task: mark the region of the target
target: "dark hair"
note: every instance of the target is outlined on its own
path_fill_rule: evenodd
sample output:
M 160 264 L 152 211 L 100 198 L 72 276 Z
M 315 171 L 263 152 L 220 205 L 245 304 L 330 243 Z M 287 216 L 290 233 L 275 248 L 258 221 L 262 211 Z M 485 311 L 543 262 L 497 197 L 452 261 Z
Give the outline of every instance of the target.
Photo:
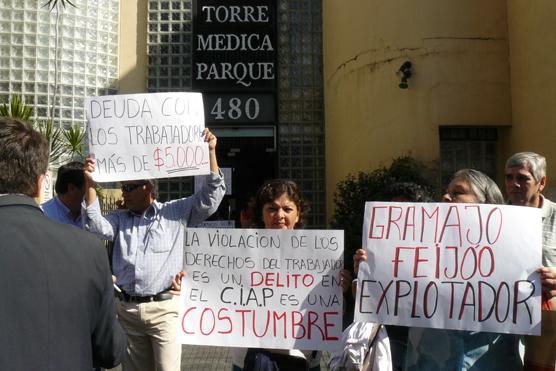
M 396 182 L 387 186 L 383 193 L 384 200 L 390 201 L 395 198 L 405 198 L 409 202 L 432 202 L 433 200 L 431 196 L 429 191 L 424 187 L 416 183 L 412 182 Z
M 254 202 L 250 204 L 250 216 L 249 227 L 256 228 L 264 228 L 264 224 L 262 214 L 263 206 L 267 203 L 271 202 L 283 195 L 286 194 L 290 200 L 294 202 L 299 212 L 299 219 L 294 228 L 303 228 L 305 225 L 305 220 L 306 214 L 309 210 L 309 205 L 303 198 L 296 183 L 290 180 L 282 179 L 275 179 L 264 182 L 258 191 Z
M 68 190 L 69 184 L 73 184 L 75 187 L 80 188 L 84 186 L 85 180 L 83 169 L 84 165 L 82 162 L 76 162 L 71 162 L 61 166 L 58 170 L 57 179 L 56 178 L 55 189 L 56 193 L 61 195 L 65 194 Z
M 4 117 L 0 119 L 0 193 L 20 193 L 31 197 L 35 196 L 36 185 L 41 175 L 45 174 L 48 166 L 49 152 L 49 145 L 44 135 L 33 129 L 31 125 L 18 119 Z

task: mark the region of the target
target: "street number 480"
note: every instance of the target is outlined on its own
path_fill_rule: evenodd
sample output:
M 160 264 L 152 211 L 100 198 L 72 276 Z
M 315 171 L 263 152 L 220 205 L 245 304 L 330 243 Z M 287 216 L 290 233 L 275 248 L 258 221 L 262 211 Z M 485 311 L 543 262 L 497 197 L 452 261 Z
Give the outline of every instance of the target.
M 239 98 L 231 98 L 226 101 L 221 98 L 218 98 L 212 108 L 210 113 L 218 120 L 227 119 L 236 120 L 240 119 L 244 114 L 248 119 L 253 120 L 259 116 L 260 110 L 259 101 L 255 98 L 249 98 L 243 101 Z

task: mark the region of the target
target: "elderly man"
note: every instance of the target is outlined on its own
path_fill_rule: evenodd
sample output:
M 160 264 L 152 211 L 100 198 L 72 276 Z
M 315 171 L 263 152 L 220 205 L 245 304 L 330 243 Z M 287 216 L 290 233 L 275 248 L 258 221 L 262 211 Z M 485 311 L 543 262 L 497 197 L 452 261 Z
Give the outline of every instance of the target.
M 120 362 L 126 347 L 126 338 L 116 318 L 112 283 L 107 256 L 100 241 L 89 233 L 73 227 L 55 222 L 45 216 L 32 197 L 38 197 L 48 164 L 49 147 L 46 138 L 26 123 L 15 119 L 0 118 L 0 226 L 0 288 L 3 296 L 0 304 L 0 370 L 91 370 L 93 365 L 111 368 Z
M 508 159 L 505 166 L 505 183 L 508 202 L 513 205 L 541 208 L 543 228 L 542 266 L 540 270 L 543 288 L 544 307 L 548 310 L 552 305 L 552 310 L 556 310 L 556 205 L 541 194 L 546 185 L 546 158 L 533 152 L 521 152 L 515 154 Z M 556 366 L 556 323 L 554 314 L 543 311 L 541 337 L 528 337 L 526 341 L 525 370 L 531 363 L 532 359 L 552 367 Z M 545 349 L 548 358 L 544 358 L 542 349 Z
M 83 226 L 81 215 L 81 206 L 85 192 L 85 180 L 83 170 L 84 163 L 79 162 L 71 162 L 59 167 L 55 185 L 55 189 L 57 196 L 46 202 L 41 205 L 44 213 L 49 217 L 62 223 L 69 224 L 82 228 Z
M 177 341 L 179 298 L 169 293 L 173 277 L 182 270 L 184 237 L 184 227 L 198 225 L 216 210 L 225 193 L 225 185 L 217 163 L 215 151 L 217 138 L 205 128 L 205 141 L 209 144 L 210 166 L 211 171 L 202 189 L 190 197 L 162 203 L 155 200 L 153 182 L 146 180 L 121 182 L 125 209 L 119 210 L 104 217 L 101 214 L 92 177 L 95 166 L 94 159 L 88 158 L 85 165 L 85 177 L 87 181 L 85 220 L 86 229 L 106 239 L 114 241 L 113 260 L 113 272 L 122 291 L 122 295 L 118 308 L 118 318 L 128 336 L 129 345 L 122 364 L 124 371 L 136 370 L 141 371 L 179 371 L 181 360 L 181 345 Z

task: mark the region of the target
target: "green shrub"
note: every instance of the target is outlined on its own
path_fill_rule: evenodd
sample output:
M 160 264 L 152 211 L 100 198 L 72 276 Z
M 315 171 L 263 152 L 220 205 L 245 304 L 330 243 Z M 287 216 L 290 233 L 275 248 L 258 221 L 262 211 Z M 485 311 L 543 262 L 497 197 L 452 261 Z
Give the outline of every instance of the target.
M 366 201 L 389 201 L 384 192 L 389 185 L 398 182 L 413 182 L 425 188 L 433 197 L 436 192 L 437 176 L 437 169 L 427 166 L 421 162 L 409 156 L 395 158 L 389 168 L 383 166 L 368 173 L 360 172 L 355 175 L 351 174 L 337 184 L 334 194 L 334 200 L 335 210 L 331 220 L 331 226 L 336 229 L 344 229 L 344 264 L 346 268 L 352 269 L 353 263 L 352 257 L 356 249 L 362 247 L 362 228 L 364 216 L 364 206 Z

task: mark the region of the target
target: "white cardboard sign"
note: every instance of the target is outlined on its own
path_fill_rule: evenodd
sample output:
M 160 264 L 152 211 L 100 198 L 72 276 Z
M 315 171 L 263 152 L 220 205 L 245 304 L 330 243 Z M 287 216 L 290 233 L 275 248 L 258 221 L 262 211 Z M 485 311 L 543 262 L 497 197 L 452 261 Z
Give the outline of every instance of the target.
M 361 265 L 356 302 L 356 320 L 408 326 L 523 334 L 540 334 L 541 287 L 539 274 L 535 272 L 541 265 L 542 229 L 540 209 L 502 205 L 473 204 L 397 203 L 368 202 L 365 206 L 365 216 L 363 230 L 363 244 L 368 254 L 368 264 Z
M 178 329 L 180 341 L 185 344 L 272 348 L 283 349 L 333 350 L 337 348 L 337 342 L 342 332 L 342 296 L 340 284 L 340 273 L 343 266 L 343 231 L 327 230 L 214 229 L 187 229 L 185 238 L 184 265 L 185 276 L 182 282 L 181 303 Z
M 204 115 L 202 97 L 201 93 L 152 93 L 148 94 L 117 95 L 86 98 L 85 109 L 88 122 L 89 152 L 96 157 L 96 169 L 93 175 L 94 180 L 100 182 L 161 178 L 209 174 L 210 168 L 208 146 L 202 135 L 204 128 Z

